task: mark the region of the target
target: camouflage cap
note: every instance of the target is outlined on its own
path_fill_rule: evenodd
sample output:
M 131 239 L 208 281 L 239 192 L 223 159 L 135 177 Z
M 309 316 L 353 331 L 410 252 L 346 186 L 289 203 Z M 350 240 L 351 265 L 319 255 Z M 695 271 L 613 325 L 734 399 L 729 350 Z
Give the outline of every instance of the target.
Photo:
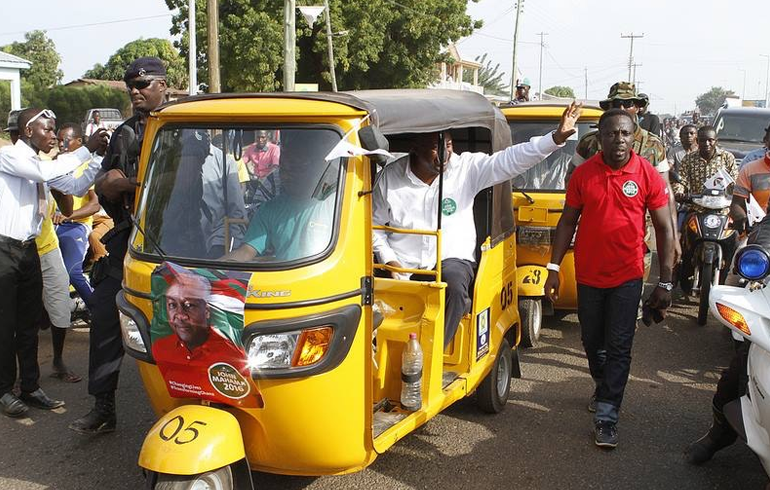
M 643 102 L 636 92 L 635 85 L 630 82 L 618 82 L 613 84 L 606 99 L 599 103 L 600 107 L 604 110 L 610 109 L 614 100 L 636 100 L 640 102 L 640 106 Z
M 7 121 L 8 126 L 3 130 L 6 132 L 14 131 L 18 131 L 18 120 L 19 116 L 23 109 L 13 110 L 9 111 Z

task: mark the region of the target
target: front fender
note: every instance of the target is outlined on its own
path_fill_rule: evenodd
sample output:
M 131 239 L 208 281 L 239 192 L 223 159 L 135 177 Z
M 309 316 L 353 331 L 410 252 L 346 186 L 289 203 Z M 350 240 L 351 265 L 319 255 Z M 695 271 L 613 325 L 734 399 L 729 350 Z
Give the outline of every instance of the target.
M 177 408 L 161 417 L 148 433 L 142 446 L 138 462 L 139 466 L 153 472 L 176 475 L 193 475 L 215 470 L 244 459 L 245 453 L 240 425 L 233 415 L 223 410 L 199 405 L 186 405 Z
M 703 264 L 713 263 L 717 256 L 718 252 L 717 250 L 718 246 L 716 243 L 710 242 L 703 242 L 701 250 L 701 259 Z
M 517 267 L 516 272 L 518 296 L 540 297 L 544 296 L 544 284 L 548 276 L 548 271 L 543 266 L 535 265 L 526 265 Z

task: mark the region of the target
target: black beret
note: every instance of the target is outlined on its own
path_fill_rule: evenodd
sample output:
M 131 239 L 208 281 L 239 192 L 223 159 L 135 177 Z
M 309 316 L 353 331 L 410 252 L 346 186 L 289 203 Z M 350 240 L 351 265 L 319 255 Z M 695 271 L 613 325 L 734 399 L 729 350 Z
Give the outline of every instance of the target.
M 137 77 L 151 76 L 158 77 L 166 77 L 166 70 L 162 61 L 156 57 L 142 57 L 133 61 L 126 71 L 124 78 L 124 82 Z

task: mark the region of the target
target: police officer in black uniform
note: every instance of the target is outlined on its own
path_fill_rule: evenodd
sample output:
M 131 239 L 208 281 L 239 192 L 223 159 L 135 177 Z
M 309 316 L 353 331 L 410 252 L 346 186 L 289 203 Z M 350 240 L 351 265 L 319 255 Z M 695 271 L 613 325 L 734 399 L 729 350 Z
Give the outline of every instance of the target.
M 124 78 L 135 114 L 115 130 L 102 164 L 102 170 L 96 180 L 96 192 L 102 206 L 115 223 L 115 227 L 102 238 L 109 254 L 95 264 L 92 271 L 92 284 L 94 288 L 91 311 L 92 323 L 90 332 L 89 373 L 88 392 L 95 397 L 95 406 L 90 412 L 70 425 L 71 429 L 79 433 L 95 434 L 115 431 L 116 425 L 115 394 L 117 387 L 120 367 L 124 353 L 116 297 L 121 288 L 123 276 L 123 261 L 128 248 L 128 241 L 131 230 L 131 216 L 137 184 L 137 174 L 141 146 L 147 119 L 151 111 L 155 110 L 165 101 L 166 83 L 166 71 L 162 61 L 154 57 L 143 57 L 135 60 L 127 69 Z

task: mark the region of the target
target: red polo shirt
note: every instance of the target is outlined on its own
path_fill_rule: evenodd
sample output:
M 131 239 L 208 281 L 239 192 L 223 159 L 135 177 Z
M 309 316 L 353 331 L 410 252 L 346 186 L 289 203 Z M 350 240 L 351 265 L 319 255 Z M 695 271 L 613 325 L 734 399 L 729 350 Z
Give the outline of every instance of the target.
M 645 215 L 646 210 L 655 210 L 669 205 L 666 182 L 647 160 L 632 152 L 629 162 L 619 170 L 613 170 L 603 162 L 603 153 L 599 152 L 575 170 L 569 182 L 566 197 L 566 205 L 581 210 L 581 215 L 575 243 L 575 269 L 578 283 L 599 288 L 612 288 L 634 279 L 642 278 L 644 273 L 643 259 L 644 255 Z

